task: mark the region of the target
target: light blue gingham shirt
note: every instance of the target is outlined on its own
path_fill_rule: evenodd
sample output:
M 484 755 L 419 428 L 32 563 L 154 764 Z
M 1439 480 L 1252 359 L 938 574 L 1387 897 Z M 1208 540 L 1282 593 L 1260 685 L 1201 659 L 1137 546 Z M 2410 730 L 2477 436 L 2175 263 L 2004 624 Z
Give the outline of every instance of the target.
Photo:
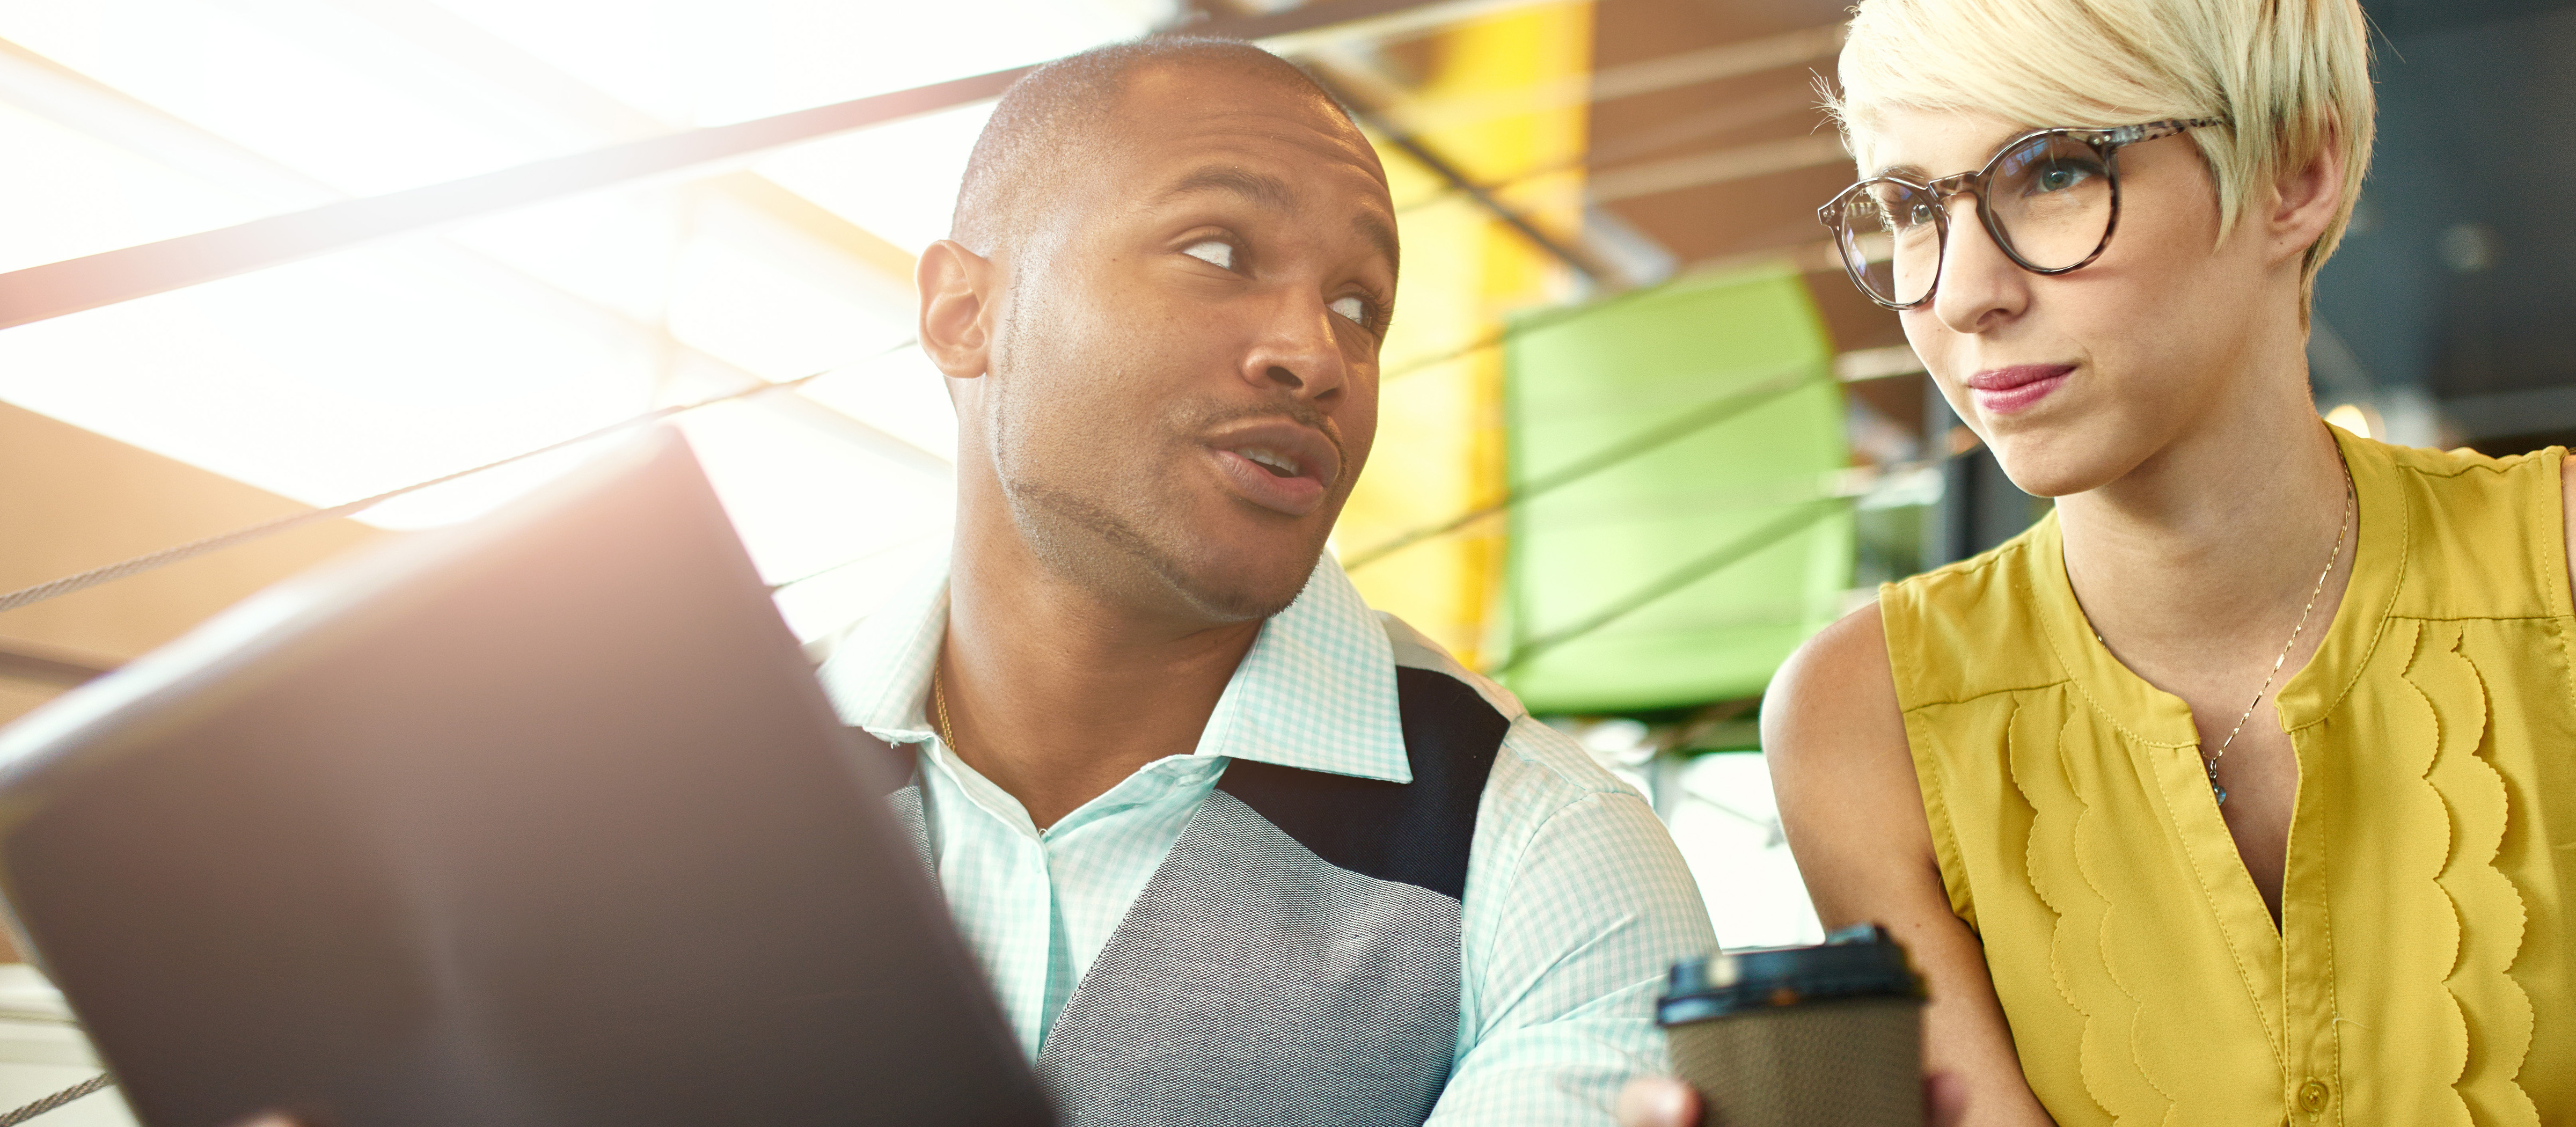
M 968 766 L 940 741 L 926 714 L 930 676 L 947 627 L 948 567 L 932 567 L 878 611 L 826 642 L 820 678 L 844 720 L 891 744 L 915 744 L 939 878 L 961 931 L 980 959 L 1025 1050 L 1035 1060 L 1051 1022 L 1232 758 L 1409 784 L 1394 673 L 1397 665 L 1442 671 L 1470 685 L 1512 721 L 1481 803 L 1464 891 L 1461 1011 L 1453 1075 L 1430 1120 L 1445 1127 L 1473 1124 L 1610 1124 L 1617 1090 L 1633 1074 L 1665 1071 L 1663 1039 L 1651 1020 L 1654 1000 L 1671 961 L 1717 949 L 1696 885 L 1664 828 L 1638 795 L 1608 775 L 1570 738 L 1532 719 L 1509 693 L 1471 672 L 1395 617 L 1372 612 L 1329 556 L 1290 607 L 1266 623 L 1221 696 L 1192 754 L 1156 760 L 1041 832 L 1017 800 Z

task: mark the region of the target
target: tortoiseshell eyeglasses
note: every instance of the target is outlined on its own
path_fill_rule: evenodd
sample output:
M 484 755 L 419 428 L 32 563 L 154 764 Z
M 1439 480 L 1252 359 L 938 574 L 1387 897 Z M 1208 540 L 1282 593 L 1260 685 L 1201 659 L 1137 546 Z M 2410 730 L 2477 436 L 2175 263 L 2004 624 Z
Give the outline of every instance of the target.
M 1948 199 L 1963 194 L 1973 197 L 1980 222 L 1998 247 L 2018 266 L 2038 274 L 2063 274 L 2092 263 L 2103 253 L 2117 225 L 2120 195 L 2116 154 L 2124 146 L 2223 123 L 2207 119 L 2162 121 L 2113 129 L 2051 128 L 2025 133 L 2004 144 L 1983 168 L 1919 184 L 1894 176 L 1873 177 L 1850 186 L 1818 210 L 1820 219 L 1832 232 L 1848 273 L 1865 294 L 1880 305 L 1899 310 L 1919 307 L 1930 299 L 1939 279 L 1950 219 Z

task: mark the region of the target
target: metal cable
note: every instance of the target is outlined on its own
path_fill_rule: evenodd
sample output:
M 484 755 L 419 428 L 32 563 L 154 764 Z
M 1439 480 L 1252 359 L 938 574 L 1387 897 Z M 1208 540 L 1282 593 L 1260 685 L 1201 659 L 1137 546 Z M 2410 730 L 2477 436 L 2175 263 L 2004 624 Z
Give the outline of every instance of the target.
M 0 1113 L 0 1127 L 14 1127 L 77 1100 L 109 1087 L 114 1086 L 116 1082 L 110 1074 L 104 1073 L 5 1113 Z
M 1497 500 L 1436 523 L 1417 528 L 1354 554 L 1342 563 L 1345 570 L 1355 570 L 1418 543 L 1454 532 L 1472 523 L 1726 421 L 1792 391 L 1830 380 L 1795 372 L 1719 398 L 1625 438 L 1547 474 L 1536 476 Z
M 760 383 L 694 402 L 663 407 L 576 436 L 494 461 L 331 507 L 288 516 L 175 546 L 0 595 L 0 614 L 9 611 L 313 523 L 348 516 L 408 494 L 569 448 L 609 435 L 713 405 L 767 392 L 796 388 L 844 368 L 836 367 L 786 381 Z M 883 356 L 912 345 L 907 340 L 878 354 Z
M 1502 328 L 1442 352 L 1408 360 L 1382 372 L 1379 382 L 1384 383 L 1498 346 L 1523 333 L 1545 329 L 1561 322 L 1664 291 L 1681 282 L 1703 280 L 1686 272 L 1665 280 L 1624 290 L 1596 301 L 1563 305 L 1528 314 Z
M 1548 651 L 1600 629 L 1656 601 L 1736 563 L 1762 549 L 1789 538 L 1830 513 L 1840 511 L 1847 502 L 1837 498 L 1805 503 L 1751 532 L 1673 570 L 1580 621 L 1516 646 L 1490 673 L 1499 677 Z
M 835 368 L 782 382 L 758 384 L 698 402 L 659 409 L 542 448 L 333 507 L 295 515 L 179 545 L 0 595 L 0 614 L 313 523 L 354 514 L 400 496 L 583 443 L 599 437 L 703 407 L 773 390 L 794 388 L 841 369 Z M 1561 307 L 1529 315 L 1499 330 L 1436 355 L 1410 360 L 1381 374 L 1381 383 L 1425 370 L 1499 345 L 1522 333 L 1543 329 L 1569 319 L 1663 291 L 1684 278 L 1679 277 L 1631 289 L 1595 302 Z M 1363 554 L 1362 563 L 1414 541 L 1408 540 Z M 915 344 L 909 340 L 885 350 L 880 356 Z M 1481 510 L 1459 519 L 1462 524 L 1492 510 Z

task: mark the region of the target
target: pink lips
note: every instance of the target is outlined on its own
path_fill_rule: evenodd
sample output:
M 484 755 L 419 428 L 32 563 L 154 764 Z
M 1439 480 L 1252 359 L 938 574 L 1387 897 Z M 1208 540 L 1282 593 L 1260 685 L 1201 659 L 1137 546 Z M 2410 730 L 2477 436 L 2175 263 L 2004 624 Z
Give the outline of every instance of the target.
M 1991 414 L 2012 414 L 2032 407 L 2063 384 L 2075 366 L 2064 364 L 2020 365 L 1978 372 L 1965 381 L 1979 407 Z
M 1340 449 L 1320 431 L 1283 418 L 1258 418 L 1223 427 L 1204 437 L 1205 447 L 1220 471 L 1240 496 L 1262 507 L 1294 517 L 1303 517 L 1316 511 L 1341 472 Z
M 1324 498 L 1325 487 L 1319 479 L 1311 476 L 1280 477 L 1235 450 L 1211 450 L 1221 471 L 1239 493 L 1256 504 L 1292 516 L 1302 517 L 1314 511 Z

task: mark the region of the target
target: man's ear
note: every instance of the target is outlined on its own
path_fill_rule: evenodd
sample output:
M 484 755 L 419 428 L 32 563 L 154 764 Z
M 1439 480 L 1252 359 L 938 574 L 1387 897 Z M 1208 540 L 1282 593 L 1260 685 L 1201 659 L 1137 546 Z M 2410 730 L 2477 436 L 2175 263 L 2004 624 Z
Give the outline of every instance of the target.
M 991 298 L 999 273 L 991 262 L 954 241 L 942 239 L 927 247 L 916 262 L 916 286 L 921 299 L 918 331 L 920 347 L 948 378 L 974 379 L 987 373 L 993 332 Z
M 2300 257 L 2321 237 L 2342 205 L 2345 186 L 2345 158 L 2339 144 L 2339 126 L 2330 126 L 2317 151 L 2303 167 L 2279 169 L 2272 192 L 2268 194 L 2269 214 L 2265 217 L 2274 239 L 2275 257 Z

